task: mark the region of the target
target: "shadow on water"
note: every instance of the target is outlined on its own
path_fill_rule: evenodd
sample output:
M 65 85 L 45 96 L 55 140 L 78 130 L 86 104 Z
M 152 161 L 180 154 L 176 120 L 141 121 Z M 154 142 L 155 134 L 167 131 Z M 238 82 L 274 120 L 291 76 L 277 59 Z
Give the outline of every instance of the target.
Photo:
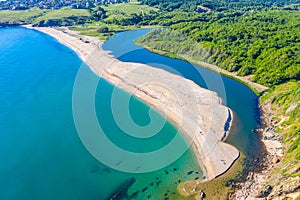
M 127 194 L 129 188 L 133 185 L 136 180 L 133 176 L 132 178 L 131 178 L 127 180 L 123 183 L 121 184 L 117 190 L 118 191 L 113 192 L 113 194 L 106 200 L 119 200 L 124 199 L 124 198 Z

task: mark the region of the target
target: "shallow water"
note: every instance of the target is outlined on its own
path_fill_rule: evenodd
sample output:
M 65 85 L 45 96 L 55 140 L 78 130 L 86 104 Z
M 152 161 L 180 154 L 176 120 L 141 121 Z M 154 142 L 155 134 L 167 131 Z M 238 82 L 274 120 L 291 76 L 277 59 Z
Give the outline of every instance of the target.
M 165 193 L 172 199 L 178 182 L 201 177 L 201 172 L 190 150 L 186 151 L 179 159 L 163 169 L 147 173 L 124 173 L 102 164 L 93 157 L 83 145 L 79 137 L 74 123 L 72 105 L 72 95 L 75 78 L 80 67 L 87 69 L 86 80 L 97 78 L 80 60 L 74 52 L 60 44 L 53 38 L 38 32 L 21 28 L 2 28 L 0 32 L 0 137 L 0 199 L 104 199 L 119 188 L 122 183 L 135 176 L 136 181 L 129 190 L 127 200 L 132 194 L 137 194 L 136 199 L 162 199 Z M 145 63 L 171 71 L 194 81 L 198 84 L 217 92 L 222 98 L 225 104 L 234 110 L 236 117 L 234 131 L 227 140 L 232 143 L 249 157 L 255 156 L 254 149 L 259 148 L 258 136 L 251 132 L 257 125 L 258 110 L 257 105 L 257 96 L 245 86 L 235 81 L 204 69 L 196 68 L 188 63 L 151 53 L 133 44 L 134 40 L 150 30 L 139 30 L 120 33 L 106 42 L 103 47 L 109 50 L 121 60 Z M 111 95 L 117 90 L 125 99 L 128 94 L 115 88 L 104 80 L 100 80 L 95 95 L 95 108 L 98 120 L 106 135 L 113 143 L 126 150 L 138 153 L 143 153 L 159 149 L 172 141 L 174 137 L 178 135 L 177 130 L 170 123 L 165 123 L 162 130 L 154 137 L 147 140 L 129 137 L 126 131 L 122 131 L 113 119 L 114 115 L 111 111 Z M 153 119 L 159 122 L 165 120 L 159 115 L 149 115 L 150 108 L 135 98 L 130 98 L 129 106 L 121 99 L 117 104 L 119 108 L 128 107 L 135 123 L 143 127 Z
M 143 48 L 134 44 L 134 41 L 138 38 L 152 30 L 146 29 L 144 30 L 137 30 L 118 33 L 116 37 L 113 37 L 103 44 L 103 48 L 110 51 L 114 56 L 123 61 L 128 62 L 135 62 L 147 64 L 155 67 L 164 69 L 172 73 L 178 74 L 188 79 L 192 80 L 197 84 L 212 91 L 215 91 L 222 99 L 224 104 L 231 108 L 234 112 L 235 116 L 235 123 L 232 131 L 227 141 L 235 146 L 249 158 L 256 157 L 257 154 L 256 149 L 261 150 L 261 143 L 258 135 L 251 131 L 255 130 L 259 124 L 259 120 L 258 97 L 246 86 L 234 80 L 203 68 L 197 67 L 187 62 L 166 57 L 150 52 Z
M 162 169 L 147 173 L 125 173 L 104 165 L 94 158 L 83 145 L 79 137 L 74 123 L 72 105 L 73 86 L 78 70 L 84 68 L 86 72 L 85 77 L 87 81 L 97 78 L 81 61 L 75 53 L 52 38 L 36 31 L 23 28 L 2 28 L 0 32 L 0 147 L 0 198 L 5 200 L 16 199 L 105 199 L 118 189 L 122 183 L 133 177 L 137 180 L 129 190 L 127 199 L 136 192 L 136 199 L 162 199 L 165 193 L 172 198 L 176 190 L 177 182 L 201 177 L 201 172 L 190 150 L 186 151 L 179 159 Z M 175 136 L 181 137 L 181 144 L 185 146 L 185 141 L 177 131 L 170 123 L 166 122 L 158 134 L 145 140 L 129 137 L 115 122 L 111 107 L 111 95 L 117 91 L 123 98 L 129 97 L 127 93 L 120 91 L 107 82 L 101 79 L 96 89 L 94 102 L 98 120 L 106 135 L 114 144 L 128 151 L 139 153 L 151 152 L 159 149 L 172 141 Z M 150 122 L 149 113 L 150 108 L 135 98 L 130 97 L 129 107 L 132 119 L 139 125 L 143 127 Z M 151 119 L 160 122 L 165 120 L 159 115 L 151 110 Z M 169 154 L 161 154 L 157 159 L 157 163 L 168 157 L 175 152 L 169 152 Z M 121 97 L 117 103 L 120 109 L 127 105 Z M 111 155 L 109 149 L 104 155 Z M 89 120 L 87 115 L 85 119 L 88 124 Z M 122 161 L 115 166 L 122 165 Z

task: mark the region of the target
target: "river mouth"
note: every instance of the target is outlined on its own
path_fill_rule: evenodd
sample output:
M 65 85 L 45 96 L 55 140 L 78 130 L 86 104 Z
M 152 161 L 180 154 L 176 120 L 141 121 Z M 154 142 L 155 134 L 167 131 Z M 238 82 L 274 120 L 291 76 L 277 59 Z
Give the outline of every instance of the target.
M 264 146 L 260 139 L 260 134 L 254 130 L 261 126 L 259 103 L 259 97 L 250 89 L 244 85 L 234 80 L 203 68 L 195 66 L 185 61 L 170 58 L 150 52 L 144 48 L 134 44 L 134 41 L 151 31 L 153 29 L 143 29 L 118 33 L 116 36 L 111 38 L 103 44 L 103 49 L 111 52 L 112 55 L 124 62 L 134 62 L 141 63 L 166 70 L 170 72 L 184 77 L 193 81 L 200 86 L 215 92 L 222 98 L 224 104 L 233 110 L 235 121 L 231 128 L 230 133 L 226 141 L 236 147 L 246 158 L 244 162 L 245 174 L 241 177 L 244 178 L 247 172 L 259 168 L 259 164 L 264 155 Z
M 167 196 L 171 199 L 179 199 L 176 189 L 178 183 L 193 179 L 201 179 L 202 173 L 190 148 L 177 160 L 164 168 L 148 173 L 125 173 L 103 165 L 89 154 L 82 144 L 77 134 L 72 115 L 72 94 L 74 79 L 79 68 L 83 63 L 74 52 L 65 47 L 49 36 L 34 31 L 21 28 L 9 28 L 0 30 L 1 40 L 0 66 L 3 74 L 0 79 L 0 98 L 2 103 L 0 107 L 0 129 L 5 130 L 1 134 L 1 150 L 6 153 L 0 155 L 1 164 L 0 171 L 1 176 L 0 185 L 0 194 L 5 199 L 105 199 L 120 188 L 120 184 L 134 177 L 135 181 L 129 189 L 126 199 L 161 199 Z M 224 88 L 218 92 L 218 86 L 212 86 L 223 99 L 226 105 L 236 112 L 239 125 L 227 141 L 250 157 L 257 146 L 256 135 L 250 131 L 257 127 L 255 110 L 257 106 L 257 97 L 246 87 L 230 79 L 217 76 L 217 79 L 223 80 Z M 203 81 L 203 77 L 195 76 L 193 68 L 184 68 L 190 66 L 184 62 L 167 58 L 154 54 L 134 45 L 133 41 L 147 32 L 147 29 L 120 33 L 106 42 L 104 48 L 116 54 L 118 58 L 124 61 L 139 62 L 162 68 L 170 65 L 186 77 L 207 88 L 207 84 Z M 127 136 L 122 133 L 116 134 L 119 130 L 114 131 L 115 125 L 105 122 L 107 133 L 118 144 L 131 151 L 142 152 L 150 151 L 160 147 L 169 142 L 178 131 L 170 124 L 166 124 L 164 131 L 172 133 L 154 148 L 150 145 L 144 148 L 132 149 L 132 145 L 126 147 L 118 138 Z M 109 98 L 114 87 L 101 79 L 95 99 L 98 120 L 105 121 L 105 109 L 110 108 Z M 139 125 L 144 126 L 149 122 L 149 107 L 134 98 L 132 102 L 132 112 L 140 111 L 140 115 L 132 115 Z M 216 75 L 204 69 L 200 74 L 213 79 Z M 91 70 L 89 76 L 95 76 Z M 102 98 L 108 100 L 103 102 Z

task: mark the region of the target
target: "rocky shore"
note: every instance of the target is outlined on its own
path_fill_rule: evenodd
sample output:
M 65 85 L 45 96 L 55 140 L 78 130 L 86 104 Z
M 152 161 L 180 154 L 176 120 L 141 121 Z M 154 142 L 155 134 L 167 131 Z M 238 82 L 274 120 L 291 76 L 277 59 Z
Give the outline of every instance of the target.
M 245 200 L 257 200 L 261 199 L 270 200 L 296 200 L 299 195 L 300 181 L 300 177 L 286 177 L 277 172 L 278 173 L 274 173 L 274 168 L 285 168 L 284 163 L 280 163 L 284 152 L 283 151 L 282 139 L 280 135 L 274 131 L 276 126 L 278 125 L 273 118 L 274 114 L 269 103 L 267 104 L 261 105 L 262 114 L 262 120 L 264 124 L 264 128 L 261 128 L 257 130 L 261 135 L 261 140 L 264 144 L 266 149 L 267 154 L 259 164 L 262 169 L 257 172 L 249 172 L 245 182 L 233 184 L 233 187 L 237 188 L 236 192 L 230 196 L 230 199 Z M 293 170 L 299 170 L 298 168 Z

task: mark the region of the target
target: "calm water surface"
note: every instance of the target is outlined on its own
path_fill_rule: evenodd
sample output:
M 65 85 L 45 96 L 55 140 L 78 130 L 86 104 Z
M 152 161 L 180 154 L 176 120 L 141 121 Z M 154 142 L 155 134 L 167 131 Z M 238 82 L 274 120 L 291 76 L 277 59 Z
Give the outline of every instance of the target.
M 138 38 L 144 35 L 150 31 L 149 29 L 145 29 L 119 33 L 117 36 L 112 38 L 103 45 L 103 49 L 111 51 L 114 56 L 123 61 L 128 62 L 135 62 L 148 64 L 155 67 L 161 68 L 182 76 L 193 81 L 200 86 L 216 92 L 223 99 L 223 103 L 232 109 L 236 115 L 236 123 L 233 132 L 228 139 L 228 142 L 235 146 L 249 157 L 255 156 L 256 154 L 255 149 L 261 149 L 261 143 L 257 134 L 253 134 L 251 130 L 256 129 L 258 125 L 259 121 L 258 97 L 248 88 L 242 84 L 236 81 L 213 72 L 206 69 L 197 67 L 187 62 L 166 57 L 150 52 L 145 49 L 134 44 L 134 41 Z
M 201 172 L 190 150 L 186 151 L 178 160 L 163 169 L 148 173 L 135 174 L 120 172 L 104 165 L 91 156 L 82 144 L 78 136 L 73 119 L 72 110 L 72 94 L 75 78 L 80 66 L 85 67 L 75 53 L 62 45 L 52 38 L 39 32 L 22 28 L 2 28 L 0 32 L 0 155 L 0 199 L 8 200 L 13 199 L 78 199 L 82 200 L 105 199 L 118 189 L 122 183 L 133 177 L 137 180 L 129 189 L 127 200 L 134 194 L 137 199 L 163 199 L 165 192 L 171 199 L 175 197 L 177 182 L 201 177 Z M 257 138 L 251 131 L 257 127 L 257 98 L 248 88 L 237 82 L 203 69 L 197 70 L 191 65 L 185 62 L 164 57 L 149 52 L 133 44 L 134 40 L 150 30 L 140 30 L 121 33 L 106 42 L 104 48 L 109 50 L 121 60 L 145 63 L 177 73 L 194 81 L 198 84 L 215 91 L 221 96 L 226 104 L 234 110 L 237 116 L 237 125 L 234 132 L 228 140 L 249 156 L 253 155 L 253 149 L 258 145 Z M 121 129 L 117 126 L 111 111 L 111 96 L 114 91 L 118 90 L 104 80 L 100 80 L 95 97 L 95 107 L 99 123 L 110 140 L 124 149 L 135 152 L 146 152 L 156 150 L 167 144 L 179 133 L 170 123 L 166 123 L 157 136 L 144 140 L 130 137 Z M 131 98 L 129 106 L 132 118 L 138 125 L 145 126 L 150 122 L 149 113 L 150 108 L 135 98 Z M 87 80 L 96 77 L 90 70 L 86 75 Z M 214 78 L 222 81 L 224 87 L 215 83 Z M 158 120 L 164 120 L 158 113 L 154 119 Z M 127 104 L 120 99 L 120 106 Z M 119 91 L 125 96 L 129 94 Z M 164 159 L 165 155 L 161 155 L 160 159 Z M 194 172 L 188 175 L 190 171 Z
M 186 151 L 177 161 L 162 169 L 148 173 L 135 174 L 120 172 L 104 165 L 92 157 L 82 144 L 77 133 L 73 119 L 72 110 L 72 94 L 74 81 L 78 70 L 82 63 L 75 53 L 47 35 L 35 31 L 22 28 L 2 28 L 0 32 L 0 158 L 0 200 L 63 199 L 102 200 L 107 198 L 125 182 L 133 177 L 137 180 L 129 190 L 127 199 L 134 194 L 137 199 L 162 199 L 165 193 L 171 198 L 175 196 L 177 182 L 201 177 L 201 172 L 190 150 Z M 100 80 L 95 97 L 95 106 L 99 123 L 104 130 L 107 137 L 118 146 L 131 152 L 145 152 L 157 150 L 169 143 L 179 133 L 170 123 L 166 123 L 157 135 L 146 140 L 137 139 L 130 137 L 119 128 L 115 122 L 110 108 L 112 92 L 118 90 L 104 80 Z M 129 107 L 133 119 L 142 126 L 147 125 L 150 121 L 148 112 L 150 108 L 135 98 L 131 98 Z M 90 71 L 85 75 L 87 80 L 95 78 L 94 74 Z M 169 155 L 163 154 L 156 160 L 162 160 Z M 160 115 L 156 114 L 155 120 L 164 120 Z M 120 99 L 119 105 L 127 105 Z M 198 172 L 190 175 L 186 173 L 190 171 Z M 119 91 L 124 96 L 129 95 L 125 92 Z M 185 141 L 181 136 L 181 140 L 184 145 Z

